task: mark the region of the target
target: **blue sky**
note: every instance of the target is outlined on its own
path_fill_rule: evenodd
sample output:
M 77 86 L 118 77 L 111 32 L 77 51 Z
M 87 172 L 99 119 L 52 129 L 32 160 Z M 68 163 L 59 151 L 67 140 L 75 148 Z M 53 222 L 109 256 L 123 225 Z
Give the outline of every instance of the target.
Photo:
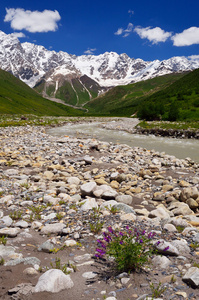
M 77 55 L 90 54 L 98 55 L 108 51 L 113 51 L 119 54 L 125 53 L 132 58 L 141 58 L 148 61 L 156 59 L 162 60 L 167 59 L 173 56 L 184 56 L 199 55 L 199 0 L 154 0 L 150 1 L 146 0 L 103 0 L 99 1 L 81 0 L 72 1 L 36 0 L 32 1 L 22 0 L 1 0 L 0 5 L 0 29 L 7 34 L 14 33 L 18 36 L 21 42 L 29 42 L 41 45 L 50 50 L 62 51 Z

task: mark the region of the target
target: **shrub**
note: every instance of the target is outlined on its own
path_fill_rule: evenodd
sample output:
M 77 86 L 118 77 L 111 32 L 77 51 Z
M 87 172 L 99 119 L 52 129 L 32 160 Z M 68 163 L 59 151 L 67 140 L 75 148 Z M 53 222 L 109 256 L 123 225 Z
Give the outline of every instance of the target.
M 103 233 L 103 240 L 97 239 L 99 246 L 96 250 L 97 253 L 94 255 L 98 258 L 102 258 L 107 255 L 115 258 L 116 268 L 120 271 L 128 271 L 139 270 L 144 264 L 148 264 L 151 256 L 154 250 L 153 246 L 152 239 L 156 233 L 151 233 L 147 234 L 145 231 L 139 232 L 135 227 L 134 231 L 127 226 L 124 231 L 116 231 L 111 228 L 113 227 L 108 227 L 108 233 L 106 232 Z

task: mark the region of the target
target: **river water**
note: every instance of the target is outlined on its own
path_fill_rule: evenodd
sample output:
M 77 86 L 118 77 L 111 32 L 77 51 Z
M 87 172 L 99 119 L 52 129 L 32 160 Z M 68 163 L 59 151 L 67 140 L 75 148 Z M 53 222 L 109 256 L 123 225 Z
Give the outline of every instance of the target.
M 199 162 L 199 140 L 189 139 L 178 139 L 162 137 L 159 137 L 151 135 L 130 134 L 130 133 L 124 131 L 114 130 L 110 130 L 103 128 L 99 127 L 99 122 L 93 122 L 95 123 L 73 124 L 68 124 L 65 126 L 52 128 L 48 129 L 47 133 L 51 135 L 58 136 L 62 136 L 66 135 L 81 138 L 94 138 L 103 141 L 124 144 L 128 145 L 132 147 L 140 147 L 145 148 L 148 150 L 154 150 L 160 152 L 165 152 L 165 154 L 173 155 L 178 158 L 184 158 L 189 157 L 196 162 Z

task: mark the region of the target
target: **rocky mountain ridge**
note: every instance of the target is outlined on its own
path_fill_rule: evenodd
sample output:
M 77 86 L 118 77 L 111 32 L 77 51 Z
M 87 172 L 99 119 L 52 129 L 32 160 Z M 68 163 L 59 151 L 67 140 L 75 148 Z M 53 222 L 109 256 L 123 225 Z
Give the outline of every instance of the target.
M 132 83 L 175 72 L 181 72 L 193 70 L 199 68 L 199 56 L 183 57 L 173 57 L 167 60 L 143 61 L 145 60 L 131 58 L 126 54 L 118 54 L 114 52 L 106 52 L 97 56 L 93 55 L 84 55 L 80 56 L 72 55 L 62 51 L 57 52 L 48 50 L 41 46 L 25 42 L 21 44 L 14 34 L 6 34 L 0 30 L 0 68 L 11 73 L 15 76 L 19 78 L 31 87 L 40 85 L 39 92 L 51 97 L 55 97 L 65 99 L 68 93 L 72 104 L 77 104 L 83 92 L 85 98 L 84 103 L 110 87 Z M 82 82 L 81 78 L 86 76 L 86 85 Z

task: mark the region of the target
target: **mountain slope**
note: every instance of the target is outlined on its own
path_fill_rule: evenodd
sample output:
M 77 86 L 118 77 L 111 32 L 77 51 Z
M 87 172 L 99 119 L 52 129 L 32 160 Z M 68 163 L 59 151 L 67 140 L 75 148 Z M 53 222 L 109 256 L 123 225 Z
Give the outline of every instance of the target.
M 128 85 L 114 87 L 104 94 L 90 101 L 85 107 L 89 109 L 90 112 L 96 113 L 100 113 L 110 115 L 120 116 L 121 115 L 125 116 L 129 116 L 133 114 L 137 111 L 139 105 L 142 98 L 146 97 L 170 85 L 176 81 L 184 75 L 183 73 L 179 74 L 171 74 L 158 77 L 144 81 Z
M 138 116 L 143 119 L 150 120 L 159 119 L 163 119 L 172 121 L 179 120 L 199 120 L 199 68 L 189 73 L 166 88 L 162 90 L 157 92 L 150 96 L 144 99 L 144 100 L 140 105 L 138 112 Z
M 28 86 L 23 82 L 6 71 L 0 70 L 0 114 L 25 114 L 46 115 L 59 116 L 78 115 L 82 115 L 83 113 L 82 111 L 76 110 L 70 107 L 65 106 L 61 104 L 53 102 L 43 98 L 36 92 Z

